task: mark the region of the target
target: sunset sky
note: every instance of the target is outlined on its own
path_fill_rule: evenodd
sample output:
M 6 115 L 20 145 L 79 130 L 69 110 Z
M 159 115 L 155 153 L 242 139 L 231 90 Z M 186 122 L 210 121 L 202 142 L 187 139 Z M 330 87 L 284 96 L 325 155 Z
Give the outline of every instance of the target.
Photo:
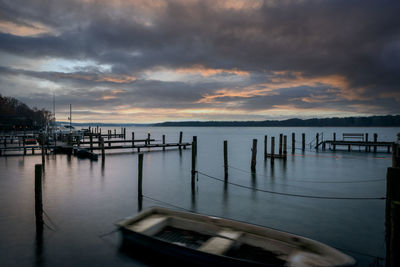
M 73 108 L 73 122 L 96 122 L 135 123 L 192 120 L 265 120 L 294 118 L 359 116 L 400 114 L 400 1 L 370 0 L 238 0 L 234 1 L 182 0 L 169 1 L 157 0 L 130 1 L 126 0 L 67 0 L 63 1 L 39 0 L 0 0 L 0 95 L 15 97 L 33 107 L 52 109 L 53 93 L 56 100 L 56 116 L 58 121 L 67 121 L 70 103 Z

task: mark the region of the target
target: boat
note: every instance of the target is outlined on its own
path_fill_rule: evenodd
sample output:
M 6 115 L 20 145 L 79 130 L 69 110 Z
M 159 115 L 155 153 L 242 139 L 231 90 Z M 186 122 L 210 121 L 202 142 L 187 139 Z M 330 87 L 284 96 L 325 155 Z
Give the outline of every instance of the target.
M 154 207 L 140 213 L 136 216 L 121 220 L 116 224 L 121 233 L 124 247 L 140 248 L 151 253 L 149 255 L 159 254 L 187 264 L 198 266 L 208 265 L 229 266 L 294 266 L 298 267 L 315 266 L 352 266 L 356 263 L 353 258 L 329 246 L 314 240 L 293 234 L 269 228 L 232 220 L 195 213 L 179 211 L 158 207 Z M 137 253 L 138 250 L 131 250 Z
M 93 160 L 98 160 L 98 154 L 92 152 L 84 148 L 74 148 L 74 155 L 75 155 L 80 158 L 87 158 Z

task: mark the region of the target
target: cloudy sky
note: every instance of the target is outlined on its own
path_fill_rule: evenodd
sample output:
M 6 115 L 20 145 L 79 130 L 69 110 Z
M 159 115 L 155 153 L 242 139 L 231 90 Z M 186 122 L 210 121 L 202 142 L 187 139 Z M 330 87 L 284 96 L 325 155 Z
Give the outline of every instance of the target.
M 209 0 L 144 0 L 140 1 L 120 0 L 0 0 L 0 95 L 16 97 L 31 106 L 52 110 L 53 93 L 55 95 L 57 120 L 67 120 L 70 103 L 73 108 L 73 120 L 77 122 L 149 122 L 195 120 L 254 120 L 319 117 L 400 114 L 400 1 L 396 0 L 242 0 L 221 1 Z

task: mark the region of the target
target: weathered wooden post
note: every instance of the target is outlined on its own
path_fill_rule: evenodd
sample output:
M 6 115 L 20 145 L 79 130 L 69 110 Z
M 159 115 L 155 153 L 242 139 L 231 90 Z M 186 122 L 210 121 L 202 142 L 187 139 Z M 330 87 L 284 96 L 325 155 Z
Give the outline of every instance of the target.
M 100 142 L 102 155 L 103 160 L 105 157 L 105 153 L 104 142 L 104 138 L 102 137 L 100 137 Z
M 400 148 L 399 144 L 395 143 L 393 143 L 392 146 L 392 167 L 395 168 L 400 168 Z
M 282 156 L 282 146 L 283 138 L 283 134 L 280 134 L 279 137 L 279 156 Z
M 36 230 L 39 232 L 43 231 L 43 214 L 42 193 L 42 165 L 40 164 L 36 164 L 35 167 L 35 210 L 36 226 Z
M 256 171 L 256 163 L 257 147 L 257 139 L 253 139 L 253 143 L 251 151 L 252 151 L 251 167 L 251 171 L 254 172 Z
M 270 154 L 271 160 L 271 164 L 274 163 L 274 159 L 275 155 L 274 153 L 275 149 L 275 137 L 271 137 L 271 156 Z
M 191 180 L 192 188 L 194 188 L 195 182 L 196 164 L 197 145 L 197 136 L 193 136 L 192 147 L 192 165 L 191 176 Z
M 179 150 L 181 150 L 181 145 L 180 145 L 182 142 L 182 133 L 183 135 L 182 131 L 180 131 L 179 140 Z
M 373 135 L 375 145 L 374 146 L 374 153 L 378 152 L 377 151 L 377 148 L 376 144 L 378 136 L 377 133 L 374 133 L 374 137 Z
M 227 140 L 224 140 L 224 148 L 223 146 L 224 152 L 224 175 L 226 181 L 228 178 L 228 147 Z
M 114 138 L 118 137 L 117 136 L 117 133 L 115 128 L 114 130 Z
M 135 144 L 134 143 L 135 135 L 133 131 L 132 134 L 132 146 L 133 148 Z
M 150 140 L 151 136 L 150 132 L 148 132 L 147 140 L 147 144 L 150 144 Z
M 292 136 L 292 154 L 296 153 L 295 152 L 295 134 L 293 131 Z
M 126 139 L 126 129 L 124 126 L 123 137 L 125 141 Z
M 111 138 L 111 130 L 108 130 L 108 140 L 112 139 Z
M 143 165 L 143 153 L 139 153 L 138 156 L 138 198 L 139 208 L 141 211 L 142 196 L 143 198 L 142 189 L 142 183 Z
M 162 135 L 162 142 L 164 146 L 163 147 L 163 151 L 165 151 L 165 135 Z
M 333 133 L 333 140 L 334 144 L 333 145 L 333 149 L 335 152 L 336 148 L 336 143 L 335 145 L 336 139 L 336 133 Z
M 386 256 L 387 262 L 387 266 L 394 267 L 399 265 L 391 265 L 397 263 L 400 259 L 398 256 L 398 249 L 396 252 L 395 248 L 399 249 L 398 248 L 400 241 L 398 229 L 399 217 L 399 209 L 396 207 L 400 200 L 400 168 L 395 168 L 391 167 L 387 169 L 387 182 L 386 205 L 386 214 L 385 218 L 386 222 L 386 232 L 387 236 L 386 241 L 386 250 L 387 252 Z M 393 201 L 395 206 L 392 210 L 392 205 Z
M 94 134 L 90 133 L 90 151 L 93 152 L 93 135 Z
M 368 152 L 369 150 L 368 141 L 369 143 L 368 137 L 368 133 L 366 133 L 365 136 L 365 142 L 367 143 L 365 147 L 365 152 Z
M 319 133 L 317 133 L 316 136 L 316 145 L 315 147 L 318 151 L 319 147 Z
M 285 160 L 287 157 L 287 137 L 288 136 L 284 135 L 284 145 L 283 154 Z
M 45 140 L 44 135 L 43 133 L 40 134 L 41 146 L 41 150 L 42 166 L 42 170 L 44 173 L 45 169 L 45 157 L 44 144 Z
M 305 133 L 302 133 L 302 151 L 306 150 L 305 149 Z
M 264 137 L 264 159 L 266 159 L 268 155 L 267 149 L 268 137 L 266 134 Z

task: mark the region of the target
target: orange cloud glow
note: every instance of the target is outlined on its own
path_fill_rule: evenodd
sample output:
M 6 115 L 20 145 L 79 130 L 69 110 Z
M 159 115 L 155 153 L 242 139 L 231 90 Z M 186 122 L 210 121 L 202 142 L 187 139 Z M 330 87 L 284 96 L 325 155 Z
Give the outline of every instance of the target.
M 197 73 L 204 77 L 213 76 L 219 74 L 223 74 L 223 73 L 236 75 L 243 76 L 250 76 L 249 72 L 245 71 L 242 71 L 235 68 L 233 69 L 219 69 L 205 68 L 204 66 L 200 65 L 196 65 L 190 68 L 180 68 L 176 70 L 177 73 L 190 74 L 197 74 Z
M 52 33 L 52 30 L 46 26 L 43 25 L 38 23 L 33 23 L 29 25 L 21 25 L 6 21 L 0 21 L 0 32 L 11 34 L 19 36 L 28 36 L 41 34 L 46 33 Z

